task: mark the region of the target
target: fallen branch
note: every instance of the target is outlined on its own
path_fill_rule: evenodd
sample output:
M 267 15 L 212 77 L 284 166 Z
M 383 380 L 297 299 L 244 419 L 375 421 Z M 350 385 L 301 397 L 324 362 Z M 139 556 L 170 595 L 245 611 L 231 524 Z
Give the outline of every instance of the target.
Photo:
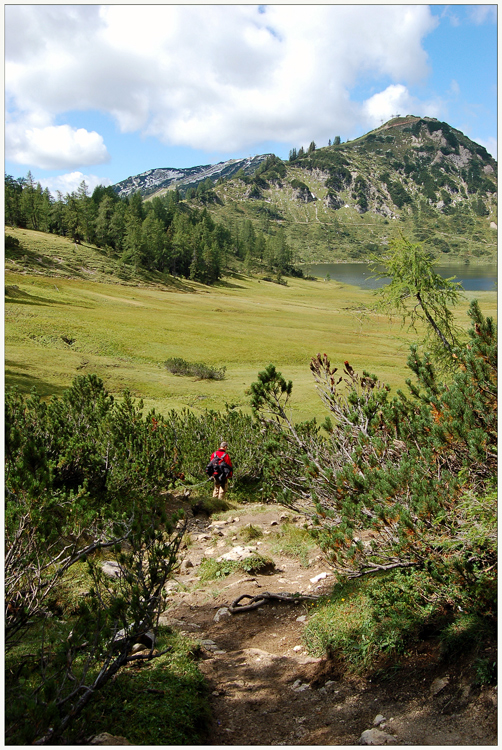
M 293 594 L 285 593 L 275 593 L 264 592 L 254 596 L 244 594 L 239 597 L 230 605 L 229 610 L 232 614 L 249 611 L 259 607 L 271 600 L 277 600 L 283 602 L 297 602 L 305 600 L 316 600 L 320 597 L 316 595 L 302 595 L 297 593 Z M 250 599 L 249 603 L 244 605 L 238 604 L 244 599 Z

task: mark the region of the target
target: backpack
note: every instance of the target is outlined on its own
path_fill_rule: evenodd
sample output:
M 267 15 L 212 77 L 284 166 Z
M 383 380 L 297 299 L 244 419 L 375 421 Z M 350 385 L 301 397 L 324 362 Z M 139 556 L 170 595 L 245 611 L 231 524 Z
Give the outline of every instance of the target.
M 215 456 L 206 467 L 206 473 L 211 478 L 215 478 L 220 484 L 226 481 L 231 472 L 231 467 L 223 460 L 227 455 L 226 453 L 221 456 Z

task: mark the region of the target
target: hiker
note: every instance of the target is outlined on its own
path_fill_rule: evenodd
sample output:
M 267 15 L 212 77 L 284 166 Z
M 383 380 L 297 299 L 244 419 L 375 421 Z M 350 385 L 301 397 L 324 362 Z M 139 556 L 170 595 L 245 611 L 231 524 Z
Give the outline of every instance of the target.
M 206 472 L 214 479 L 214 484 L 213 497 L 223 499 L 226 493 L 228 484 L 228 479 L 232 477 L 232 463 L 227 451 L 227 442 L 223 441 L 220 444 L 220 448 L 211 454 L 210 462 L 206 468 Z

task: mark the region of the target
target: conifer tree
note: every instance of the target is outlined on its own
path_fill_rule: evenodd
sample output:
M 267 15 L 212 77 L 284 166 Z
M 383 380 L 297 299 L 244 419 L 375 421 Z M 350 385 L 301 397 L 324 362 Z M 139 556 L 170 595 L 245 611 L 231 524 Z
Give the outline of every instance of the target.
M 459 330 L 455 325 L 449 305 L 457 304 L 461 296 L 461 284 L 451 278 L 444 279 L 434 271 L 435 260 L 419 243 L 412 243 L 402 235 L 400 238 L 391 240 L 388 252 L 382 256 L 372 256 L 375 278 L 390 278 L 390 282 L 377 291 L 380 300 L 378 305 L 383 309 L 401 314 L 403 322 L 415 328 L 418 321 L 426 324 L 426 340 L 434 352 L 443 362 L 450 361 L 453 347 L 459 343 Z

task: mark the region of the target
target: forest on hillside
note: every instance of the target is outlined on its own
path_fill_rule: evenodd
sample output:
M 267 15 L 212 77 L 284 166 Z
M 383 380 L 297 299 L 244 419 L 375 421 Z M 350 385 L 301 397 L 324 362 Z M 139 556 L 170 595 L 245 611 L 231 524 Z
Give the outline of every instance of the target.
M 68 238 L 77 244 L 88 243 L 104 250 L 108 255 L 134 267 L 163 272 L 208 284 L 216 282 L 229 267 L 233 259 L 243 260 L 248 268 L 256 265 L 280 280 L 283 274 L 301 275 L 294 265 L 292 252 L 281 227 L 273 233 L 258 232 L 249 220 L 244 220 L 230 229 L 215 221 L 204 207 L 192 207 L 182 200 L 178 189 L 147 201 L 137 192 L 125 198 L 120 198 L 112 187 L 96 186 L 91 196 L 84 180 L 76 191 L 64 195 L 58 192 L 55 200 L 48 189 L 43 189 L 28 172 L 27 177 L 16 179 L 8 175 L 5 179 L 5 225 L 51 233 Z M 202 183 L 195 195 L 203 198 L 210 188 Z

